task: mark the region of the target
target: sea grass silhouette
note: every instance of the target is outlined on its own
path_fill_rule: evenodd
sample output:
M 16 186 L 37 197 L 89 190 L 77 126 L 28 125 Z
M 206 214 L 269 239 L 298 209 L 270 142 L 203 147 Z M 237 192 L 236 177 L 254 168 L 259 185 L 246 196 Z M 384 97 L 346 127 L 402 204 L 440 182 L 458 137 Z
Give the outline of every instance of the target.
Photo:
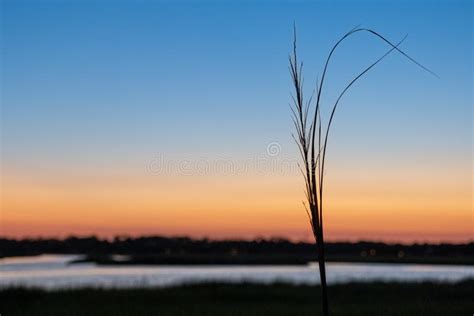
M 297 54 L 297 46 L 296 25 L 294 28 L 293 53 L 289 55 L 290 72 L 295 95 L 292 94 L 293 106 L 290 105 L 292 119 L 297 135 L 292 134 L 301 155 L 304 167 L 299 166 L 304 178 L 307 204 L 303 201 L 316 243 L 322 293 L 322 301 L 323 315 L 329 315 L 329 310 L 326 279 L 323 214 L 324 172 L 329 132 L 335 113 L 340 101 L 347 91 L 362 77 L 392 52 L 397 52 L 422 69 L 436 77 L 437 75 L 411 57 L 399 48 L 407 36 L 395 44 L 374 30 L 357 26 L 342 36 L 333 46 L 325 62 L 321 80 L 316 83 L 316 89 L 306 102 L 304 98 L 303 79 L 302 75 L 303 63 L 298 63 Z M 351 80 L 340 93 L 332 107 L 331 113 L 327 124 L 323 127 L 321 116 L 321 97 L 329 64 L 336 49 L 344 40 L 359 32 L 368 34 L 389 45 L 390 49 L 382 55 Z M 308 120 L 309 111 L 314 111 L 312 119 Z

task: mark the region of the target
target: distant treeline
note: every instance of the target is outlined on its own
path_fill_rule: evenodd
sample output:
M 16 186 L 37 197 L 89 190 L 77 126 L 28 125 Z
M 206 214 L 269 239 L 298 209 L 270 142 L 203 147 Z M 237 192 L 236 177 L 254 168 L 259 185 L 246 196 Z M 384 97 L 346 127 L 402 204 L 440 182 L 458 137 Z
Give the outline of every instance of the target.
M 46 254 L 86 254 L 92 256 L 101 256 L 115 254 L 121 254 L 135 256 L 166 256 L 174 258 L 181 256 L 197 255 L 202 256 L 228 256 L 233 257 L 279 255 L 283 254 L 294 257 L 316 258 L 315 244 L 304 242 L 293 242 L 283 239 L 233 240 L 221 240 L 193 239 L 186 237 L 168 237 L 155 236 L 151 237 L 117 237 L 112 240 L 102 239 L 95 237 L 71 237 L 64 239 L 17 239 L 0 238 L 0 257 Z M 327 242 L 326 250 L 329 261 L 388 261 L 441 262 L 467 263 L 471 265 L 474 261 L 474 242 L 462 244 L 389 244 L 378 242 L 361 241 L 353 243 L 347 242 Z

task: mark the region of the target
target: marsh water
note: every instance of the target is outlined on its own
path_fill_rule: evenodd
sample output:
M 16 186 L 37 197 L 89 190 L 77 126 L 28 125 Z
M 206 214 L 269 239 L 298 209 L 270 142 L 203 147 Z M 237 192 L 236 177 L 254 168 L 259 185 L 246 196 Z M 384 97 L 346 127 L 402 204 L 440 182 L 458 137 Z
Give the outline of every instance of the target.
M 47 288 L 45 289 L 91 287 L 116 288 L 145 287 L 161 287 L 204 282 L 246 282 L 271 283 L 280 281 L 298 284 L 317 284 L 319 281 L 318 266 L 313 264 L 305 266 L 183 266 L 176 265 L 170 266 L 140 266 L 136 265 L 102 266 L 91 263 L 70 263 L 84 256 L 78 255 L 41 255 L 28 257 L 14 257 L 0 259 L 0 287 L 21 286 Z M 359 263 L 327 263 L 328 284 L 343 283 L 354 281 L 434 281 L 455 282 L 465 279 L 474 278 L 474 266 L 405 264 Z

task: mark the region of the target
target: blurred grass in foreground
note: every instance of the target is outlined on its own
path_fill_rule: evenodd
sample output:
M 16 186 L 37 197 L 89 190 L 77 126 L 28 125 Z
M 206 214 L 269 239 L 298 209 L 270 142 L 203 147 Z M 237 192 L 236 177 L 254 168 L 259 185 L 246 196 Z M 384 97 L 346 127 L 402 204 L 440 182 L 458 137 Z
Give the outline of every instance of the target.
M 0 290 L 0 313 L 5 316 L 14 315 L 159 315 L 317 315 L 320 311 L 320 286 L 297 286 L 286 284 L 261 285 L 255 284 L 215 284 L 189 285 L 164 289 L 87 289 L 44 291 L 35 289 L 13 288 Z M 354 283 L 329 286 L 329 297 L 331 305 L 331 315 L 430 315 L 472 315 L 474 311 L 474 279 L 455 284 L 423 283 Z

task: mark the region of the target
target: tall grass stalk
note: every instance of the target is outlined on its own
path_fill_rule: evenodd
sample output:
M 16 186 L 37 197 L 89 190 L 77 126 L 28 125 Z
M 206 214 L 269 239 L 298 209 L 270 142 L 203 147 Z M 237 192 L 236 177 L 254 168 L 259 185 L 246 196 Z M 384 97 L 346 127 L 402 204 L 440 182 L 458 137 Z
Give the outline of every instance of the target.
M 402 40 L 395 44 L 391 42 L 374 30 L 363 28 L 357 26 L 342 36 L 334 45 L 330 51 L 325 62 L 321 78 L 316 84 L 316 88 L 308 99 L 305 99 L 303 85 L 303 63 L 298 61 L 297 54 L 296 26 L 294 30 L 293 51 L 289 58 L 289 67 L 294 91 L 291 108 L 292 120 L 297 134 L 292 135 L 298 147 L 302 160 L 302 165 L 299 166 L 304 178 L 305 184 L 306 202 L 303 202 L 315 240 L 317 253 L 321 285 L 323 315 L 329 315 L 329 309 L 326 276 L 325 259 L 323 208 L 325 164 L 329 133 L 335 113 L 341 99 L 351 87 L 356 82 L 392 52 L 397 52 L 419 67 L 435 76 L 433 72 L 419 63 L 399 48 L 406 36 Z M 365 33 L 389 46 L 387 51 L 352 79 L 341 92 L 332 106 L 328 121 L 324 124 L 321 115 L 321 96 L 324 89 L 324 84 L 329 65 L 334 52 L 342 42 L 356 33 Z

